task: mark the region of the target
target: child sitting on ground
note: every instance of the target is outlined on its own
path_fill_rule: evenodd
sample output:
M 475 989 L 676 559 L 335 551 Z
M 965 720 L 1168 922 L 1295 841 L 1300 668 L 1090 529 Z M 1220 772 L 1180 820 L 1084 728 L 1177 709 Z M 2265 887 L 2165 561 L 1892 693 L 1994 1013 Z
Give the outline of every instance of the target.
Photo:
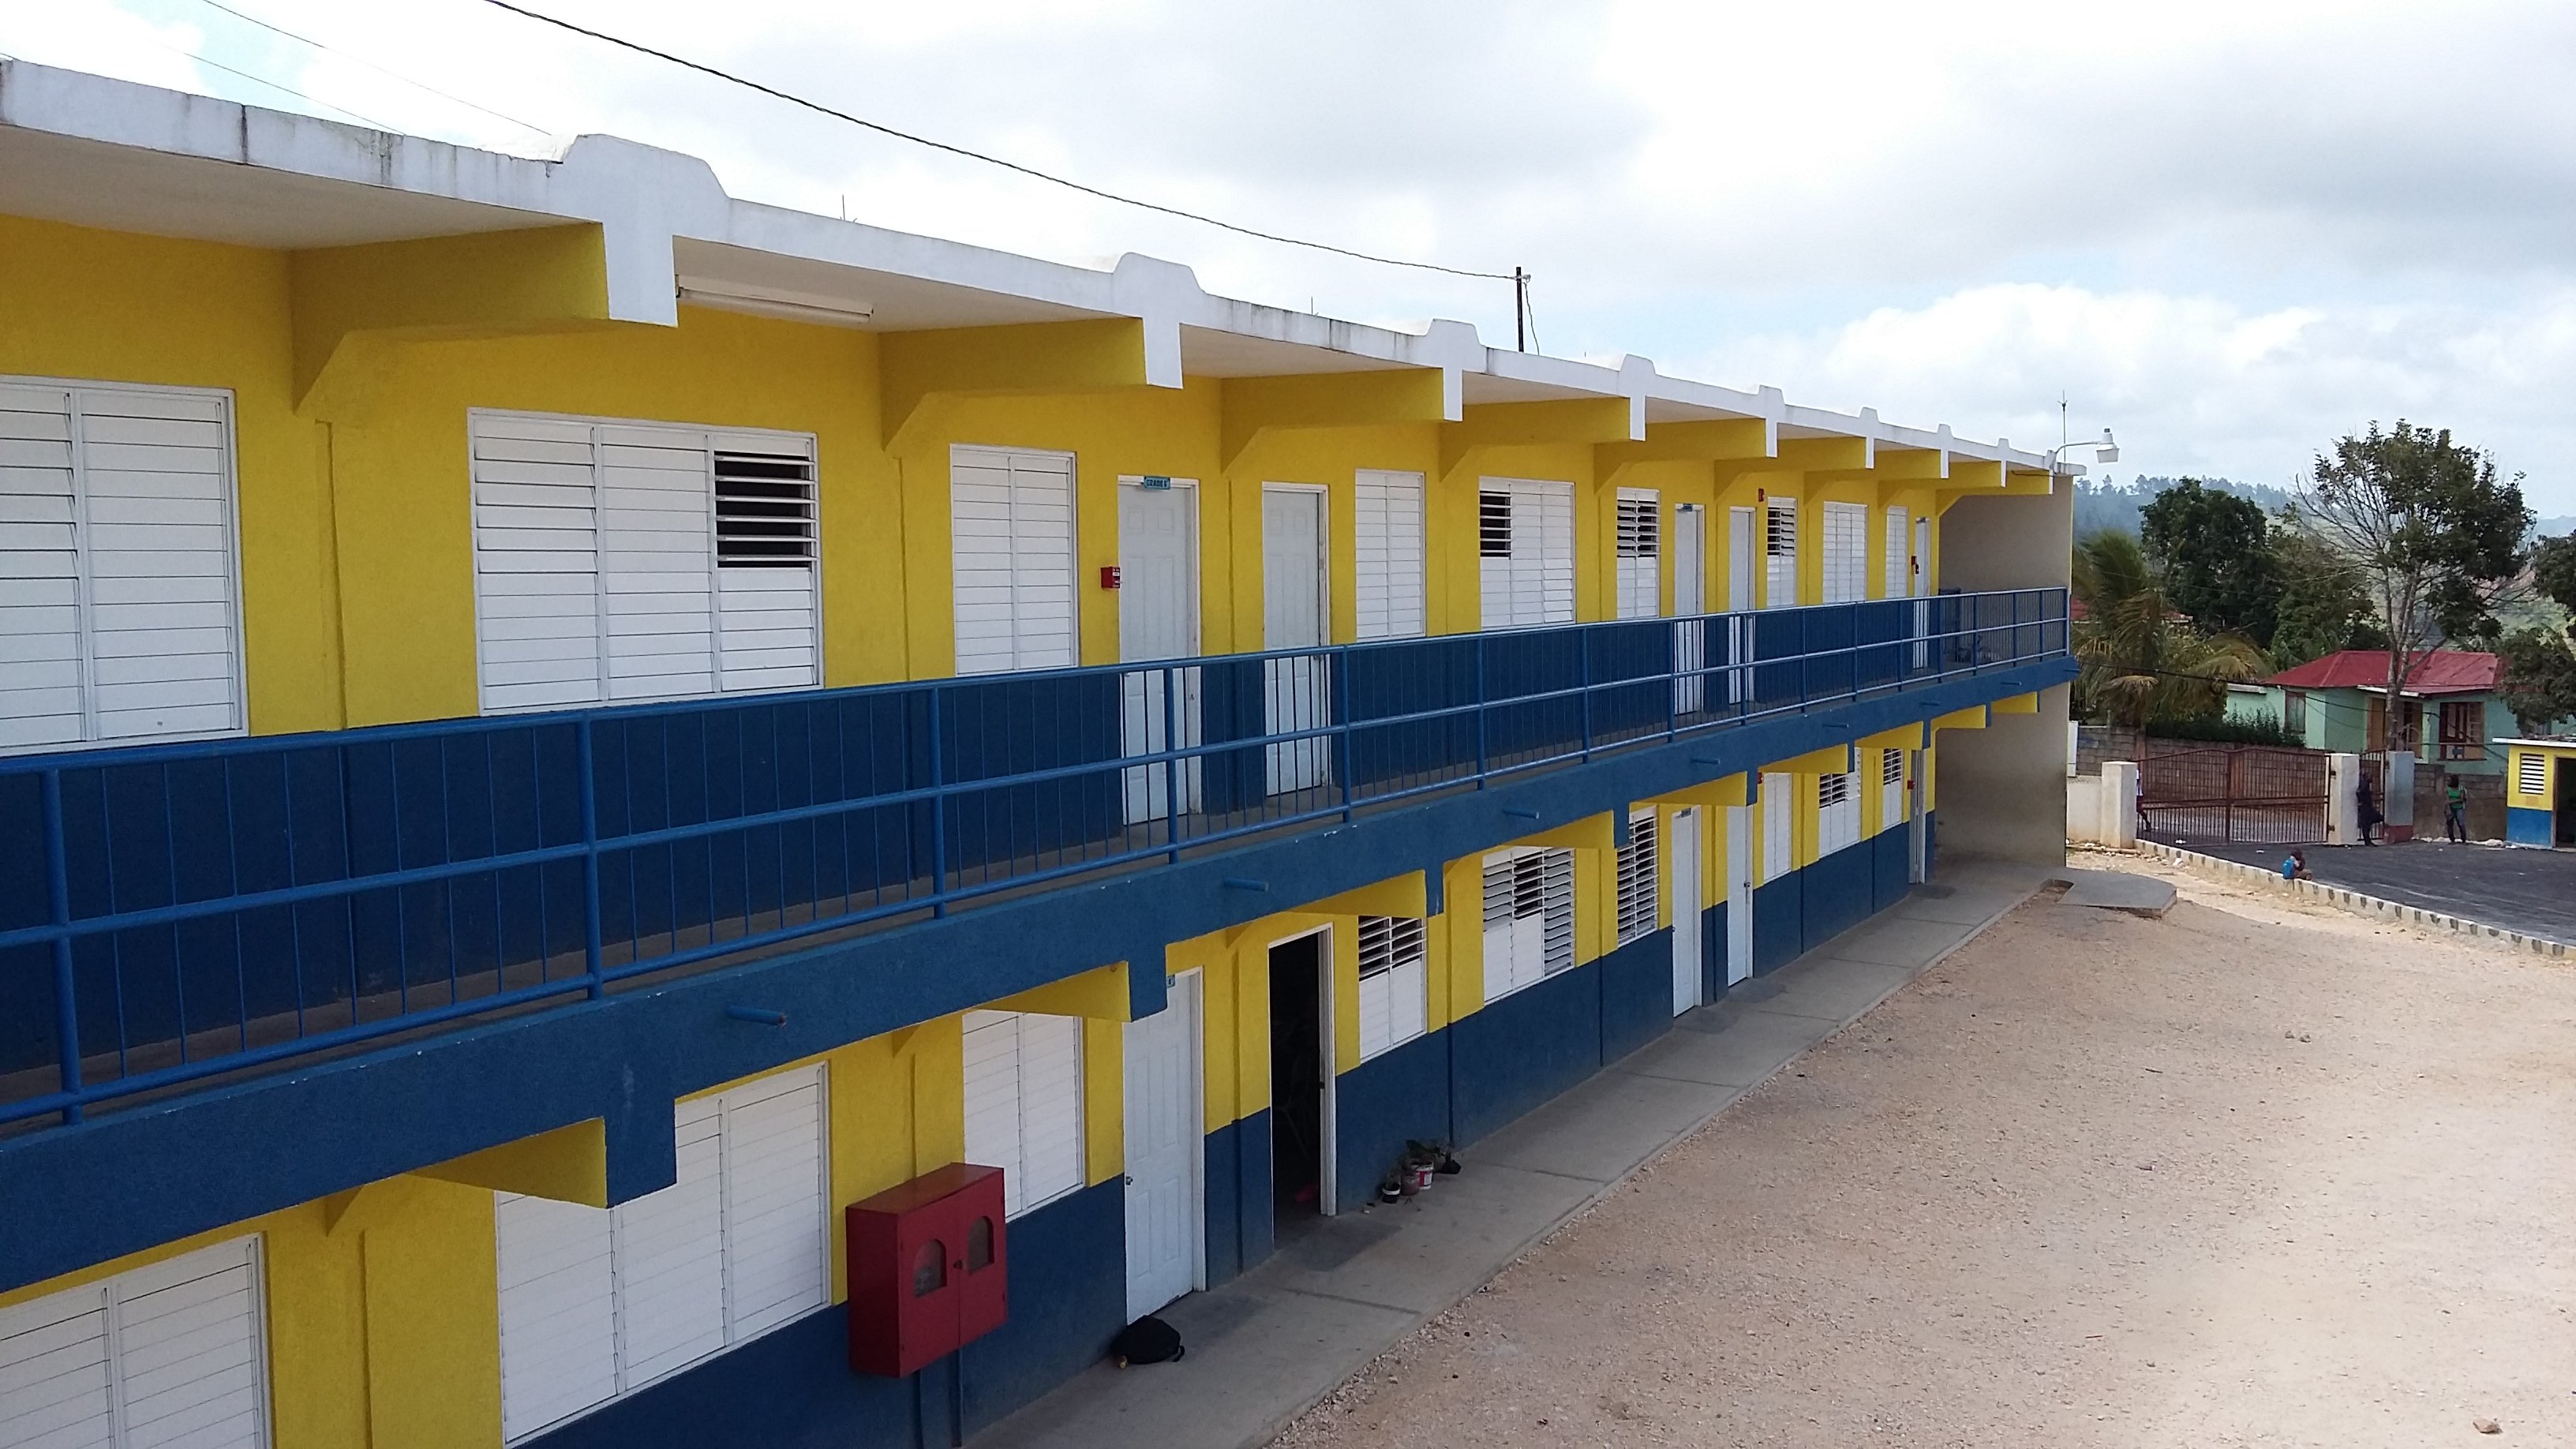
M 2293 850 L 2283 861 L 2280 868 L 2281 875 L 2286 882 L 2306 879 L 2308 874 L 2303 851 Z

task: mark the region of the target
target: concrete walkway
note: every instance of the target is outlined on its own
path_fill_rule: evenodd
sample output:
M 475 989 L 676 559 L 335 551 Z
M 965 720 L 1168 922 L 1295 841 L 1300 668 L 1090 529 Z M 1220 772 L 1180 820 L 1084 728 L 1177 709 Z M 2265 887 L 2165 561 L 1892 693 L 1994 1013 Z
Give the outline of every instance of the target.
M 1806 1050 L 1862 1015 L 2034 892 L 2051 874 L 2031 866 L 1945 861 L 1935 884 L 1776 972 L 1737 987 L 1725 1000 L 1680 1017 L 1673 1031 L 1459 1154 L 1466 1170 L 1414 1199 L 1324 1221 L 1240 1278 L 1163 1310 L 1189 1347 L 1181 1363 L 1127 1369 L 1098 1366 L 974 1439 L 975 1449 L 1136 1449 L 1224 1449 L 1265 1445 L 1294 1418 L 1420 1324 L 1465 1297 L 1571 1217 Z

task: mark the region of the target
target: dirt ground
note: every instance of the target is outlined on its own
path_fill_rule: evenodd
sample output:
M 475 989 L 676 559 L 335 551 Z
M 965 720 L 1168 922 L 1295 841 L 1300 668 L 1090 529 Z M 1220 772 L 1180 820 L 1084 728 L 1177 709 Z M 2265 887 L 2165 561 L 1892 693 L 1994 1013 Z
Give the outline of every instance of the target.
M 2119 859 L 2087 861 L 2165 875 L 2184 899 L 2160 922 L 2034 901 L 1726 1112 L 1475 1295 L 1391 1351 L 1289 1430 L 1284 1446 L 1763 1445 L 2576 1445 L 2576 969 Z

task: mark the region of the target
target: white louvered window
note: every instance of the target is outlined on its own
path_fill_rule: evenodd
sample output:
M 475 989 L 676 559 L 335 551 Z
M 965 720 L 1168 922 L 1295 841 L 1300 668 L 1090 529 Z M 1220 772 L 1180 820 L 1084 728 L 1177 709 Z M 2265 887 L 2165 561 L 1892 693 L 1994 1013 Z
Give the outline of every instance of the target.
M 1615 503 L 1616 607 L 1619 619 L 1654 618 L 1662 613 L 1660 564 L 1661 540 L 1658 493 L 1654 490 L 1620 489 Z
M 1837 773 L 1821 776 L 1819 784 L 1819 802 L 1818 853 L 1820 857 L 1857 844 L 1860 838 L 1860 803 L 1854 773 Z
M 257 1238 L 244 1238 L 194 1251 L 94 1283 L 0 1309 L 0 1444 L 15 1449 L 162 1449 L 256 1449 L 270 1442 L 261 1260 Z
M 1829 502 L 1823 505 L 1822 573 L 1822 601 L 1828 603 L 1857 602 L 1867 597 L 1867 506 L 1857 503 Z
M 1660 929 L 1658 894 L 1658 830 L 1656 813 L 1650 808 L 1632 812 L 1629 824 L 1629 843 L 1616 849 L 1616 906 L 1617 940 L 1620 945 Z
M 816 686 L 820 681 L 818 492 L 813 439 L 800 435 L 477 411 L 471 412 L 479 670 L 482 709 L 489 713 Z
M 1793 872 L 1793 813 L 1796 807 L 1793 775 L 1766 773 L 1761 776 L 1759 806 L 1763 829 L 1762 879 L 1767 882 L 1784 878 Z
M 1071 667 L 1078 663 L 1075 564 L 1075 464 L 1071 454 L 1004 450 L 960 445 L 951 449 L 952 592 L 957 674 L 963 675 Z
M 1568 623 L 1574 620 L 1575 569 L 1572 485 L 1561 481 L 1482 478 L 1480 486 L 1480 577 L 1482 626 L 1489 629 Z
M 508 1193 L 495 1193 L 503 1432 L 514 1443 L 813 1311 L 829 1303 L 828 1185 L 824 1080 L 820 1066 L 782 1072 L 676 1107 L 677 1183 L 609 1210 Z
M 1007 1217 L 1014 1218 L 1080 1189 L 1085 1183 L 1082 1020 L 1068 1016 L 971 1010 L 964 1022 L 964 1132 L 966 1161 L 1003 1169 Z
M 2540 796 L 2546 793 L 2548 755 L 2536 752 L 2522 752 L 2517 755 L 2517 793 L 2530 796 Z
M 1427 983 L 1424 921 L 1417 917 L 1359 916 L 1358 1010 L 1360 1059 L 1366 1060 L 1423 1035 L 1426 1029 Z
M 1795 498 L 1771 497 L 1765 501 L 1765 571 L 1763 608 L 1792 607 L 1797 601 L 1797 558 L 1798 502 Z
M 0 751 L 232 734 L 245 730 L 229 393 L 0 379 Z
M 1356 632 L 1360 640 L 1420 637 L 1427 632 L 1426 528 L 1424 514 L 1424 478 L 1420 473 L 1359 470 L 1355 486 Z
M 1884 527 L 1883 589 L 1882 598 L 1905 598 L 1910 592 L 1910 525 L 1908 509 L 1901 507 L 1890 507 L 1886 512 Z
M 1485 1000 L 1491 1002 L 1574 966 L 1574 900 L 1572 851 L 1561 849 L 1520 848 L 1485 855 L 1482 880 Z
M 1904 751 L 1895 749 L 1881 750 L 1881 781 L 1882 799 L 1880 817 L 1882 829 L 1906 819 L 1904 760 Z

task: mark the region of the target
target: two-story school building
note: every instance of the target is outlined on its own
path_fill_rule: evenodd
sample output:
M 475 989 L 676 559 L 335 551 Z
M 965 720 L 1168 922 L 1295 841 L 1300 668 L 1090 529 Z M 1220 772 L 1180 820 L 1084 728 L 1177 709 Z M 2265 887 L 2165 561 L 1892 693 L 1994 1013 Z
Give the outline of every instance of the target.
M 6 1445 L 906 1445 L 973 1433 L 1094 1361 L 1126 1321 L 1254 1266 L 1303 1225 L 1361 1207 L 1416 1139 L 1458 1149 L 1899 897 L 1957 851 L 2055 858 L 2062 845 L 2070 485 L 2036 454 L 1617 365 L 1497 351 L 1457 322 L 1405 333 L 1210 297 L 1184 267 L 1137 256 L 1093 271 L 734 200 L 696 159 L 589 136 L 552 161 L 513 159 L 16 63 L 0 63 L 0 1429 Z

